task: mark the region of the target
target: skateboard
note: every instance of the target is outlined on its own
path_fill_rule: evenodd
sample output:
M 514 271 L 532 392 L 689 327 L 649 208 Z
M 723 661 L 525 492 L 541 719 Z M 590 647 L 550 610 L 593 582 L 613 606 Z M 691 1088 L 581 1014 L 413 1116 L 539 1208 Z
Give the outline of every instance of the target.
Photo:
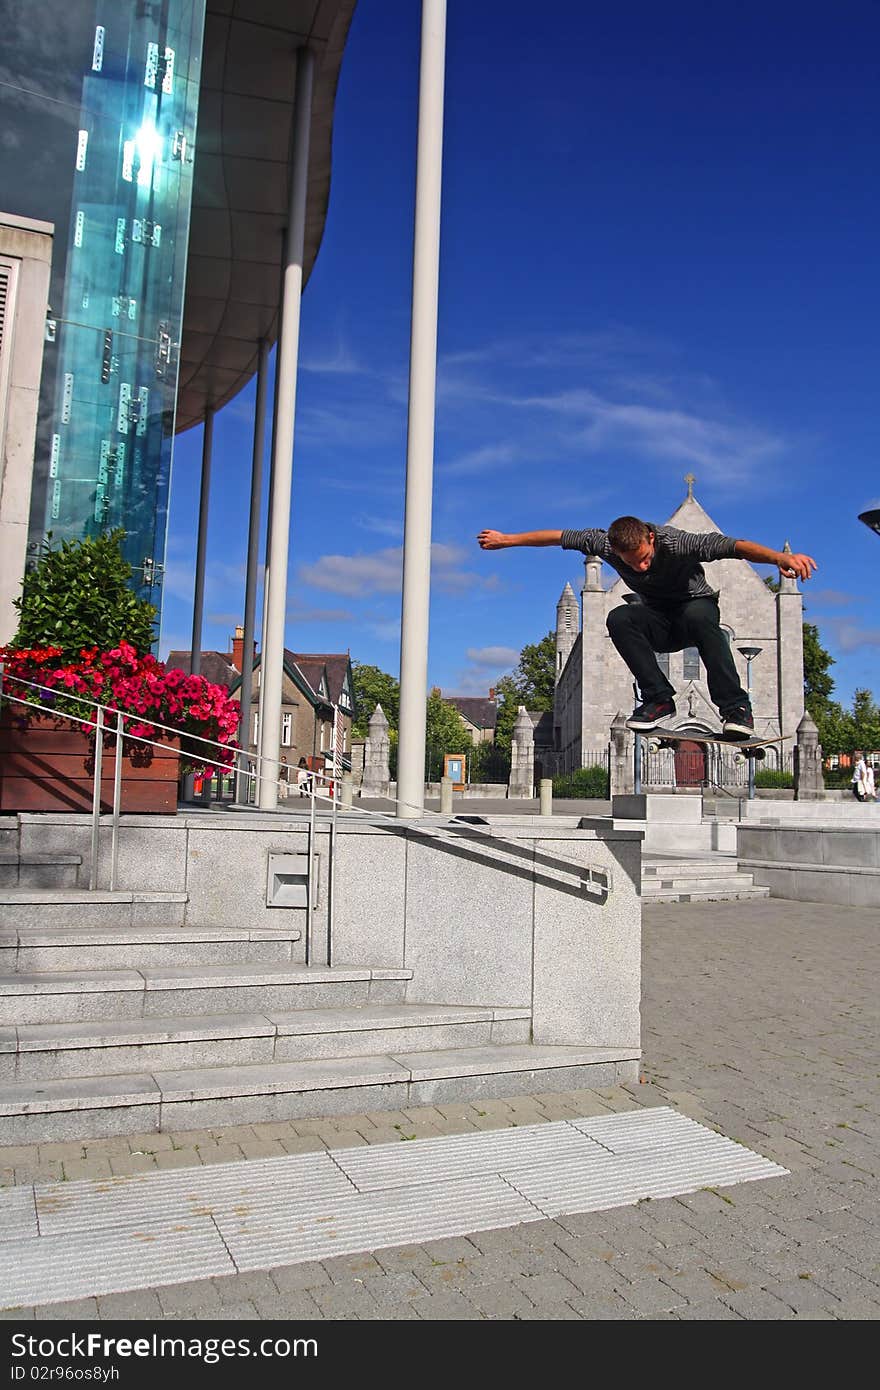
M 663 748 L 672 748 L 683 741 L 698 743 L 703 745 L 714 744 L 726 744 L 737 746 L 743 756 L 761 760 L 765 758 L 765 750 L 767 746 L 782 743 L 787 736 L 782 735 L 764 738 L 748 737 L 736 734 L 726 735 L 720 732 L 708 735 L 682 730 L 669 730 L 658 727 L 647 731 L 636 731 L 646 742 L 650 752 L 656 752 Z

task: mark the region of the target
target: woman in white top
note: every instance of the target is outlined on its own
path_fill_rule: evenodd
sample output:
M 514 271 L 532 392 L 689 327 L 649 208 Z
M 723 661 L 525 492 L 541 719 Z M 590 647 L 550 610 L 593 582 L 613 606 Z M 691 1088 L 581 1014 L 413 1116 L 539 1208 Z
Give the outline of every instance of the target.
M 853 759 L 852 791 L 858 801 L 863 801 L 867 799 L 867 775 L 868 771 L 862 750 L 854 750 Z

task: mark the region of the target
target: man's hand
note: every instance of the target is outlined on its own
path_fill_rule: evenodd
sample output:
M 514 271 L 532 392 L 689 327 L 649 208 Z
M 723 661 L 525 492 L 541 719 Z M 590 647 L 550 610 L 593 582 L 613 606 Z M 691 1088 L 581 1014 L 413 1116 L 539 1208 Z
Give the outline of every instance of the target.
M 487 529 L 480 532 L 477 538 L 481 549 L 486 550 L 494 550 L 506 547 L 508 543 L 508 538 L 505 534 L 495 530 Z
M 786 578 L 795 577 L 803 581 L 808 580 L 818 567 L 813 558 L 805 554 L 791 554 L 783 552 L 778 564 L 781 575 Z

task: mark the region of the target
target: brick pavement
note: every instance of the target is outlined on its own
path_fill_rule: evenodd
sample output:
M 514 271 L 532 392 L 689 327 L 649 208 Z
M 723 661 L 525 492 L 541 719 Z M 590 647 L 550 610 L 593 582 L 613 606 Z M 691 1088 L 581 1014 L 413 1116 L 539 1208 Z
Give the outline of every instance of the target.
M 791 1169 L 790 1177 L 439 1241 L 284 1268 L 0 1313 L 14 1319 L 517 1319 L 874 1319 L 880 1311 L 880 1223 L 875 1196 L 880 1089 L 876 1053 L 878 994 L 877 914 L 874 910 L 772 901 L 646 907 L 644 938 L 644 1084 L 633 1087 L 432 1106 L 344 1117 L 70 1143 L 0 1147 L 0 1182 L 30 1182 L 134 1172 L 530 1123 L 666 1103 Z

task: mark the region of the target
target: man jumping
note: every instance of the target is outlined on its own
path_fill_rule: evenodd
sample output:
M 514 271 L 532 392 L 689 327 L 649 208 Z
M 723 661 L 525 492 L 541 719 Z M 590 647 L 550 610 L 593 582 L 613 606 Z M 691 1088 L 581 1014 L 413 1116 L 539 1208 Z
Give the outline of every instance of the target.
M 775 551 L 754 542 L 712 533 L 691 533 L 625 516 L 613 521 L 608 529 L 546 530 L 512 535 L 486 529 L 477 536 L 481 549 L 492 550 L 520 546 L 560 546 L 600 557 L 619 573 L 634 594 L 608 614 L 607 626 L 612 642 L 637 681 L 641 701 L 626 724 L 639 732 L 659 727 L 675 715 L 674 688 L 657 663 L 656 653 L 676 651 L 695 645 L 706 669 L 709 692 L 722 717 L 724 735 L 753 735 L 754 720 L 747 692 L 742 688 L 727 638 L 720 625 L 718 591 L 709 588 L 701 562 L 732 558 L 778 566 L 781 575 L 807 581 L 818 566 L 809 555 Z

